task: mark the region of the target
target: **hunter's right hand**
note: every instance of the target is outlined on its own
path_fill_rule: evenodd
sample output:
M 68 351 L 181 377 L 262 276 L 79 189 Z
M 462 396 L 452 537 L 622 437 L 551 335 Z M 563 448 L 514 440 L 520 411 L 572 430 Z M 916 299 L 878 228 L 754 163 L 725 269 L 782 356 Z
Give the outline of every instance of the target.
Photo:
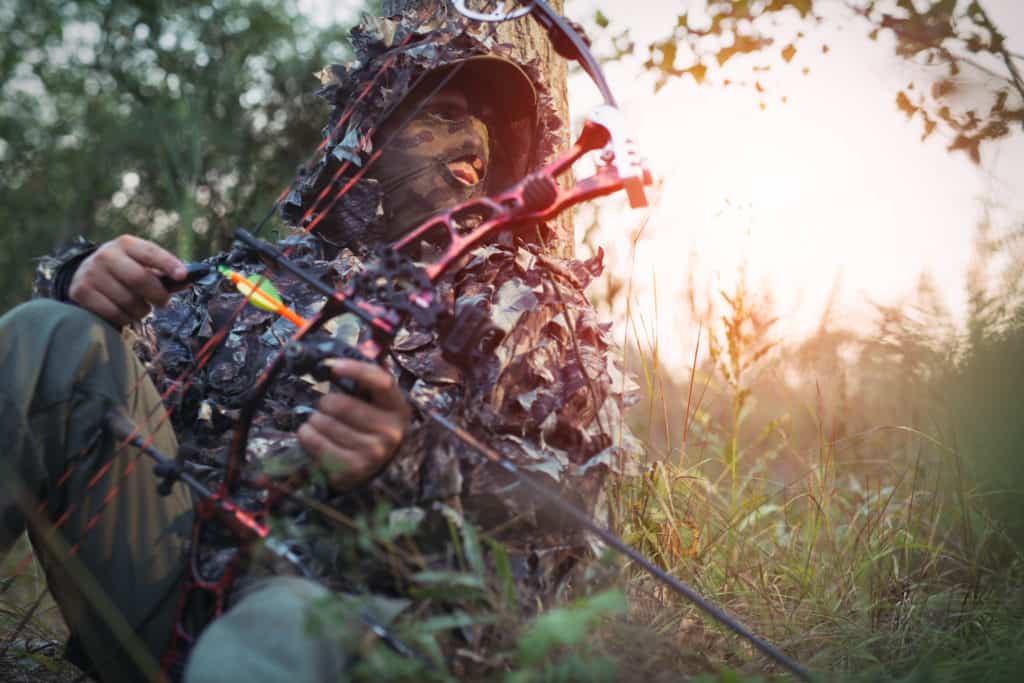
M 184 280 L 186 273 L 185 265 L 173 255 L 154 243 L 129 235 L 123 235 L 104 244 L 79 265 L 69 286 L 68 295 L 71 301 L 105 319 L 119 328 L 141 319 L 150 312 L 152 305 L 163 306 L 169 302 L 170 294 L 159 281 L 162 274 L 177 280 Z

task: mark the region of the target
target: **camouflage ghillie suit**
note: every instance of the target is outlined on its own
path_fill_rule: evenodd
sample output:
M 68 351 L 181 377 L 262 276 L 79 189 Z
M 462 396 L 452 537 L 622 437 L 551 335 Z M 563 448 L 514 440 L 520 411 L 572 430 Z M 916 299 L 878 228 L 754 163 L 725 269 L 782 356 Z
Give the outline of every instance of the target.
M 352 66 L 328 65 L 318 75 L 325 86 L 317 93 L 334 106 L 325 129 L 326 152 L 314 163 L 302 169 L 281 209 L 285 218 L 302 228 L 314 217 L 305 215 L 343 161 L 353 165 L 335 185 L 343 185 L 375 150 L 372 134 L 385 115 L 415 92 L 421 94 L 456 67 L 460 70 L 453 82 L 471 89 L 489 88 L 488 98 L 494 101 L 496 126 L 490 126 L 490 161 L 484 185 L 492 192 L 506 189 L 555 153 L 560 141 L 559 132 L 563 126 L 536 60 L 521 60 L 512 46 L 501 44 L 484 29 L 470 27 L 442 12 L 422 13 L 393 18 L 366 17 L 352 32 L 352 42 L 357 58 Z M 318 224 L 317 233 L 329 243 L 346 246 L 365 245 L 394 238 L 395 225 L 382 201 L 383 190 L 374 170 L 354 185 Z M 542 238 L 552 245 L 565 237 L 544 230 Z M 442 163 L 434 166 L 438 178 L 447 176 Z M 414 131 L 407 129 L 401 133 L 403 139 L 415 139 Z M 368 83 L 377 85 L 364 93 Z M 418 37 L 405 43 L 411 34 Z M 524 233 L 535 236 L 536 229 Z
M 460 266 L 437 285 L 443 305 L 456 314 L 468 306 L 484 310 L 500 334 L 466 364 L 444 357 L 438 332 L 408 324 L 398 336 L 384 363 L 418 402 L 445 415 L 586 510 L 599 516 L 601 492 L 608 472 L 621 472 L 636 446 L 621 414 L 632 398 L 633 386 L 620 370 L 608 326 L 599 322 L 583 291 L 601 271 L 600 257 L 584 262 L 547 256 L 545 247 L 556 237 L 543 225 L 522 227 L 475 249 Z M 320 513 L 287 503 L 275 511 L 319 578 L 334 589 L 403 595 L 412 572 L 424 569 L 457 569 L 461 561 L 452 547 L 452 526 L 468 520 L 506 546 L 520 604 L 532 606 L 549 602 L 591 550 L 584 534 L 527 494 L 515 480 L 421 417 L 417 415 L 394 459 L 373 480 L 340 495 L 313 481 L 305 491 L 351 519 L 389 505 L 388 525 L 403 528 L 401 556 L 367 549 L 353 530 L 342 530 Z M 231 332 L 183 393 L 170 391 L 173 424 L 183 451 L 215 481 L 248 389 L 295 330 L 288 321 L 250 306 L 230 322 L 243 298 L 229 282 L 212 277 L 174 296 L 167 309 L 157 310 L 138 327 L 135 347 L 161 393 L 194 368 L 197 350 L 227 323 Z M 341 163 L 355 162 L 338 184 L 356 172 L 372 149 L 360 142 L 386 110 L 407 98 L 418 75 L 502 52 L 490 38 L 438 20 L 413 16 L 395 20 L 371 20 L 353 32 L 359 66 L 325 68 L 321 95 L 334 105 L 323 154 L 300 172 L 281 212 L 299 224 Z M 362 269 L 370 248 L 389 238 L 401 206 L 387 206 L 381 182 L 369 177 L 356 184 L 318 223 L 315 235 L 297 233 L 280 244 L 307 273 L 340 288 Z M 486 190 L 500 190 L 553 151 L 559 123 L 534 65 L 523 67 L 535 86 L 528 107 L 506 105 L 501 126 L 463 128 L 465 149 L 479 150 L 481 138 L 492 141 Z M 277 475 L 306 460 L 293 435 L 326 388 L 305 377 L 280 376 L 254 419 L 247 468 Z M 266 274 L 291 308 L 308 319 L 323 307 L 323 300 L 287 273 L 273 271 L 237 248 L 210 260 L 252 275 Z M 437 31 L 400 51 L 339 132 L 334 123 L 411 31 Z M 67 278 L 66 258 L 41 262 L 38 290 L 44 294 Z M 324 327 L 333 336 L 355 343 L 364 332 L 343 316 Z M 215 544 L 204 553 L 207 575 L 236 550 Z M 425 131 L 414 126 L 401 132 L 408 148 L 434 144 Z M 67 255 L 80 260 L 88 248 L 79 246 Z M 440 158 L 466 150 L 430 150 Z
M 527 471 L 543 477 L 577 503 L 593 511 L 607 472 L 618 469 L 632 441 L 622 422 L 622 377 L 607 331 L 583 296 L 583 289 L 600 270 L 600 263 L 548 258 L 532 246 L 486 245 L 475 250 L 467 264 L 438 287 L 444 302 L 455 311 L 464 306 L 484 306 L 505 335 L 486 358 L 465 368 L 444 359 L 437 332 L 409 326 L 400 333 L 386 362 L 405 388 L 423 405 L 451 417 Z M 385 500 L 403 520 L 415 522 L 424 536 L 417 538 L 418 560 L 440 569 L 456 559 L 447 551 L 448 531 L 437 523 L 458 512 L 494 535 L 508 546 L 524 603 L 549 596 L 588 549 L 584 537 L 528 496 L 502 471 L 473 456 L 474 452 L 423 419 L 416 419 L 391 464 L 365 486 L 330 499 L 332 506 L 350 515 L 366 513 Z M 260 371 L 294 331 L 289 322 L 249 306 L 233 324 L 228 339 L 174 405 L 173 420 L 182 446 L 207 465 L 224 461 L 235 419 Z M 239 305 L 243 296 L 221 283 L 176 296 L 169 307 L 146 320 L 136 350 L 151 361 L 151 373 L 162 392 L 191 365 L 195 352 Z M 255 421 L 249 457 L 276 473 L 305 457 L 295 446 L 292 433 L 309 413 L 324 388 L 308 378 L 282 377 L 274 384 Z M 358 577 L 350 555 L 338 555 L 333 539 L 322 538 L 316 526 L 302 525 L 309 538 L 308 554 L 323 579 L 350 590 L 390 583 L 380 572 L 395 569 L 368 566 Z M 304 269 L 339 286 L 361 269 L 360 259 L 347 249 L 335 254 L 315 237 L 297 237 L 285 242 Z M 311 317 L 324 302 L 288 276 L 269 273 L 287 303 L 302 316 Z M 357 329 L 344 319 L 329 327 L 336 336 L 355 341 Z M 262 271 L 256 264 L 246 264 L 254 274 Z

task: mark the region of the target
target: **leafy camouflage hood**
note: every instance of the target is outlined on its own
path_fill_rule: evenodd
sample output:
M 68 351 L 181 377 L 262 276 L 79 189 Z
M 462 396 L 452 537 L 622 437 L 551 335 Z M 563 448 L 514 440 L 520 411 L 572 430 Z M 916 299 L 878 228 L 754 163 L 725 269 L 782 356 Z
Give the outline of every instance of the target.
M 305 216 L 342 165 L 348 163 L 334 187 L 341 187 L 364 166 L 375 148 L 371 135 L 393 109 L 411 95 L 421 95 L 453 69 L 460 70 L 451 80 L 465 91 L 469 99 L 487 98 L 499 116 L 488 123 L 494 145 L 493 158 L 485 192 L 492 193 L 506 188 L 553 153 L 559 142 L 558 132 L 563 125 L 536 61 L 515 62 L 512 46 L 499 43 L 490 26 L 468 21 L 452 12 L 427 6 L 391 18 L 365 17 L 350 33 L 356 59 L 348 65 L 330 64 L 317 74 L 324 86 L 317 93 L 334 106 L 324 130 L 325 146 L 318 158 L 301 169 L 281 209 L 285 219 L 302 228 L 317 215 Z M 379 183 L 364 176 L 318 222 L 316 232 L 328 242 L 352 248 L 376 244 L 386 240 Z M 318 213 L 330 202 L 323 201 L 315 207 Z

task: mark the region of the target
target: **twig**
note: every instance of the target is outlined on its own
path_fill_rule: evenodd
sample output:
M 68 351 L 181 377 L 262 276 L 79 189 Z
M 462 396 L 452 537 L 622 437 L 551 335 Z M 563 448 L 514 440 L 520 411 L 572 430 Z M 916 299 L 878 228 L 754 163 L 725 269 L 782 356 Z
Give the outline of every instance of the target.
M 1013 57 L 1003 43 L 996 52 L 1001 56 L 1011 76 L 1013 83 L 1021 97 L 1024 101 L 1024 82 L 1016 66 L 1013 61 Z M 982 7 L 979 0 L 974 4 L 985 26 L 992 34 L 998 34 L 997 30 Z

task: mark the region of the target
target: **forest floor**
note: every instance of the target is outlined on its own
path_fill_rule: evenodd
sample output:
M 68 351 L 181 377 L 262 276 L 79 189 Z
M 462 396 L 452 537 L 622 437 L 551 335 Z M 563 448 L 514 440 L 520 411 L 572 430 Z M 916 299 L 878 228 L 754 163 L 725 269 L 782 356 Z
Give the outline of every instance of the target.
M 7 683 L 86 683 L 91 681 L 63 657 L 68 631 L 62 615 L 46 588 L 45 577 L 41 567 L 32 555 L 27 537 L 23 537 L 14 546 L 0 566 L 0 577 L 4 577 L 0 597 L 0 681 Z

